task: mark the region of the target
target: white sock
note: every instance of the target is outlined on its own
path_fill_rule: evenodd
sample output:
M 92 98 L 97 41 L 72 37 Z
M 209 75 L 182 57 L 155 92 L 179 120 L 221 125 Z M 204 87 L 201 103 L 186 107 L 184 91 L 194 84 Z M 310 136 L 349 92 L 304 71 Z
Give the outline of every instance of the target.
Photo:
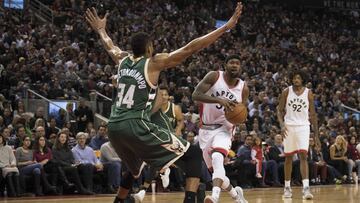
M 221 188 L 220 187 L 216 187 L 216 186 L 212 188 L 212 197 L 217 200 L 218 200 L 220 196 Z
M 285 180 L 285 187 L 290 187 L 290 180 L 288 181 Z
M 229 194 L 233 199 L 237 197 L 238 194 L 237 193 L 234 187 L 232 187 L 230 191 L 228 191 Z
M 303 188 L 309 187 L 309 179 L 304 179 L 302 180 L 303 186 Z

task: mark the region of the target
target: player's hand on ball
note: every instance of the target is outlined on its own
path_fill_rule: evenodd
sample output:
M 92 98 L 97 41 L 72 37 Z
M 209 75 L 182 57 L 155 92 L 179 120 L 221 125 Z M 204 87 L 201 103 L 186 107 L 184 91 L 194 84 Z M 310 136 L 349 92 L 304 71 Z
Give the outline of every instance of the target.
M 225 111 L 229 111 L 230 110 L 231 112 L 237 103 L 235 101 L 231 101 L 226 99 L 220 99 L 219 104 L 225 108 Z
M 238 20 L 241 15 L 243 7 L 242 3 L 238 1 L 237 6 L 233 15 L 226 24 L 226 26 L 230 29 L 232 29 L 236 25 Z
M 90 10 L 89 7 L 86 11 L 85 16 L 86 21 L 88 22 L 94 31 L 97 31 L 101 29 L 105 29 L 106 25 L 106 22 L 108 14 L 107 12 L 103 18 L 101 18 L 99 17 L 95 8 L 92 7 Z

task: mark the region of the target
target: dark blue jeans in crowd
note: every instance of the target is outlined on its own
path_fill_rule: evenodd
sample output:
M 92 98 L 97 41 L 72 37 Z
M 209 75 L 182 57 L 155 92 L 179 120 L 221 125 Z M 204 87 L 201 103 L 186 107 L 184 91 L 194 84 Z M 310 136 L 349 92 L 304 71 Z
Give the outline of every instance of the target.
M 121 176 L 121 167 L 122 165 L 120 161 L 110 161 L 112 162 L 107 162 L 103 164 L 105 169 L 107 172 L 108 183 L 112 183 L 111 184 L 114 188 L 118 188 L 120 186 Z
M 41 173 L 41 166 L 42 168 L 41 164 L 37 163 L 35 164 L 28 165 L 20 168 L 19 167 L 19 171 L 21 175 L 40 175 Z
M 279 179 L 279 165 L 276 161 L 272 160 L 262 161 L 263 165 L 263 173 L 262 173 L 264 177 L 265 178 L 269 176 L 273 177 L 272 178 L 272 182 L 278 184 L 280 184 Z

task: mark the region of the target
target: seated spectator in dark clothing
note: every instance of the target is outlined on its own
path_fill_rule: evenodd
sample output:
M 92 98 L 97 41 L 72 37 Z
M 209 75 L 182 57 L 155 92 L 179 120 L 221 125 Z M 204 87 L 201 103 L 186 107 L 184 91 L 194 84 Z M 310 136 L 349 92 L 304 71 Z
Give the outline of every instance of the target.
M 80 163 L 75 163 L 75 160 L 73 154 L 68 145 L 68 137 L 66 133 L 62 132 L 58 134 L 55 144 L 52 149 L 53 157 L 54 161 L 58 164 L 59 164 L 59 173 L 62 177 L 63 181 L 66 186 L 70 186 L 70 184 L 68 180 L 68 176 L 72 178 L 75 184 L 77 191 L 81 194 L 94 194 L 94 193 L 86 189 L 81 182 L 81 181 L 77 167 Z
M 240 146 L 244 144 L 241 140 L 241 133 L 236 133 L 234 136 L 232 143 L 231 148 L 232 151 L 237 152 Z M 245 130 L 244 132 L 246 132 Z
M 360 153 L 356 148 L 356 136 L 351 136 L 349 139 L 348 149 L 349 159 L 350 164 L 354 167 L 351 168 L 356 168 L 357 170 L 357 172 L 358 180 L 354 180 L 354 181 L 358 181 L 360 184 Z M 352 172 L 351 170 L 350 172 Z
M 347 156 L 346 157 L 347 148 L 347 144 L 345 139 L 343 136 L 339 135 L 340 136 L 337 136 L 334 144 L 330 146 L 330 159 L 331 159 L 329 163 L 331 165 L 340 172 L 343 176 L 345 178 L 348 172 L 347 169 L 347 163 L 349 160 Z
M 103 164 L 98 160 L 93 149 L 87 146 L 86 145 L 86 137 L 85 133 L 81 132 L 79 132 L 76 137 L 77 137 L 77 143 L 78 143 L 72 150 L 72 152 L 76 162 L 79 163 L 78 168 L 82 178 L 84 186 L 89 190 L 92 191 L 93 189 L 93 178 L 95 173 L 104 173 L 111 177 L 112 174 L 106 174 L 111 170 L 108 170 L 108 168 L 105 169 Z M 113 193 L 115 192 L 113 188 L 111 186 L 112 182 L 110 179 L 110 181 L 104 183 L 107 187 L 108 192 Z M 114 166 L 112 165 L 106 165 L 112 167 Z
M 31 118 L 30 123 L 30 129 L 32 129 L 36 126 L 35 125 L 36 120 L 40 118 L 44 120 L 45 124 L 46 127 L 47 123 L 46 125 L 47 122 L 45 118 L 45 112 L 44 107 L 38 107 L 35 114 L 33 118 Z
M 49 139 L 51 134 L 54 133 L 54 134 L 58 134 L 60 130 L 60 129 L 56 127 L 56 119 L 53 117 L 52 116 L 49 120 L 50 123 L 48 128 L 46 130 L 46 138 Z
M 50 193 L 52 194 L 56 194 L 56 187 L 52 185 L 56 185 L 57 171 L 57 167 L 53 164 L 52 159 L 52 153 L 50 149 L 46 145 L 46 139 L 44 135 L 39 135 L 41 136 L 36 137 L 35 142 L 33 146 L 33 158 L 37 163 L 41 164 L 42 168 L 41 167 L 42 172 L 43 190 L 46 194 Z M 49 183 L 45 174 L 45 173 L 49 174 L 52 176 L 51 183 Z
M 89 145 L 93 150 L 100 150 L 101 146 L 106 142 L 108 141 L 107 134 L 107 127 L 103 125 L 100 125 L 98 128 L 98 132 L 96 136 L 92 137 L 92 138 Z
M 278 163 L 280 179 L 281 183 L 284 177 L 284 168 L 285 156 L 284 152 L 283 139 L 281 135 L 277 134 L 274 139 L 275 139 L 274 146 L 269 148 L 269 153 L 268 155 L 270 160 L 274 160 Z M 293 156 L 293 161 L 292 166 L 293 164 L 292 176 L 294 185 L 300 185 L 301 178 L 300 175 L 300 161 L 297 155 L 297 154 Z
M 285 162 L 285 158 L 283 142 L 282 138 L 283 137 L 279 134 L 275 136 L 275 141 L 274 146 L 270 147 L 268 156 L 270 160 L 274 160 L 279 164 L 280 164 Z
M 4 108 L 3 118 L 3 122 L 4 126 L 7 126 L 11 124 L 13 120 L 13 116 L 10 108 Z
M 308 162 L 309 160 L 309 176 L 311 180 L 310 180 L 312 184 L 325 184 L 327 179 L 327 165 L 322 156 L 321 150 L 320 149 L 315 147 L 315 145 L 314 138 L 311 137 L 309 141 Z M 318 174 L 320 171 L 320 180 L 318 180 Z
M 236 160 L 234 164 L 239 171 L 238 182 L 239 185 L 244 188 L 248 188 L 252 186 L 252 179 L 253 181 L 255 176 L 256 170 L 256 161 L 251 159 L 251 152 L 252 148 L 253 138 L 251 135 L 247 135 L 245 139 L 245 143 L 239 148 L 237 152 L 237 156 Z
M 85 104 L 85 99 L 81 98 L 79 104 L 78 108 L 74 111 L 74 113 L 77 119 L 76 118 L 78 126 L 78 128 L 77 126 L 79 132 L 84 132 L 86 128 L 88 122 L 94 122 L 94 118 L 92 110 L 87 106 Z
M 16 132 L 15 137 L 10 138 L 9 142 L 8 143 L 11 147 L 12 145 L 14 149 L 16 149 L 22 145 L 22 141 L 23 139 L 26 135 L 25 127 L 22 125 L 18 125 L 16 128 Z

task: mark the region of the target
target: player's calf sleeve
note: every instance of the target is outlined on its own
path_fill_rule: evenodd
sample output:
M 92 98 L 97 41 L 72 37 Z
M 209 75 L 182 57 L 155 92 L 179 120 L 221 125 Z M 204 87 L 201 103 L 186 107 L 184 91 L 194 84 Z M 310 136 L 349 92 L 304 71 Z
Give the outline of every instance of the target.
M 219 152 L 213 152 L 211 156 L 212 157 L 213 173 L 213 179 L 220 178 L 218 179 L 224 180 L 225 178 L 224 160 L 224 156 Z
M 121 187 L 126 189 L 129 190 L 131 189 L 134 181 L 134 179 L 133 175 L 129 172 L 125 172 L 122 177 L 120 185 Z
M 187 157 L 185 161 L 185 168 L 186 176 L 187 178 L 191 177 L 200 178 L 201 176 L 201 171 L 202 157 L 202 153 L 201 149 L 197 146 L 191 145 L 186 153 L 187 153 Z

